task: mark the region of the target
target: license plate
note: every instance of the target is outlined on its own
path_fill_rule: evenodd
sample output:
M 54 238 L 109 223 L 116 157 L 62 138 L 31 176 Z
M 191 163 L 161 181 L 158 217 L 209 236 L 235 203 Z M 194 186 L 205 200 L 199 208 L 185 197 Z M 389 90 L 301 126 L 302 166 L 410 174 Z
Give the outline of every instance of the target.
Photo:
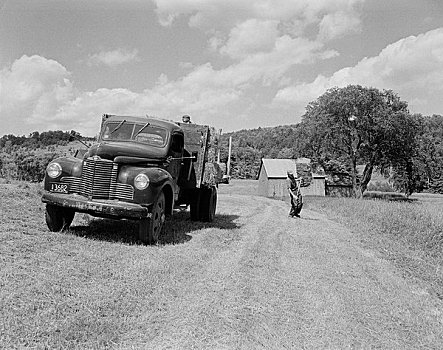
M 52 192 L 61 193 L 65 193 L 65 194 L 69 193 L 69 186 L 68 184 L 58 183 L 50 183 L 50 191 Z

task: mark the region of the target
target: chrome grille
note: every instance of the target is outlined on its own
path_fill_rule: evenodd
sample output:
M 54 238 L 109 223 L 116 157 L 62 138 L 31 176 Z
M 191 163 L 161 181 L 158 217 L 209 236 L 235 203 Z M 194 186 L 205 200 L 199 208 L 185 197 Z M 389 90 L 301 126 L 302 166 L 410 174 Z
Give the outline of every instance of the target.
M 110 198 L 111 199 L 119 199 L 128 201 L 132 201 L 133 200 L 134 190 L 133 186 L 132 186 L 128 184 L 115 183 L 111 185 Z
M 70 184 L 69 185 L 69 192 L 72 193 L 76 193 L 81 194 L 81 178 L 75 177 L 62 177 L 61 180 L 62 182 Z
M 118 169 L 118 165 L 108 160 L 87 158 L 83 163 L 82 178 L 74 177 L 63 177 L 61 180 L 70 184 L 70 192 L 74 193 L 78 193 L 92 199 L 119 199 L 129 201 L 133 201 L 134 191 L 134 187 L 128 184 L 117 183 Z
M 94 159 L 88 158 L 83 162 L 82 177 L 82 186 L 81 193 L 90 198 L 110 198 L 110 193 L 111 183 L 116 181 L 116 176 L 114 179 L 112 178 L 113 172 L 113 167 L 114 163 L 112 161 L 99 159 Z

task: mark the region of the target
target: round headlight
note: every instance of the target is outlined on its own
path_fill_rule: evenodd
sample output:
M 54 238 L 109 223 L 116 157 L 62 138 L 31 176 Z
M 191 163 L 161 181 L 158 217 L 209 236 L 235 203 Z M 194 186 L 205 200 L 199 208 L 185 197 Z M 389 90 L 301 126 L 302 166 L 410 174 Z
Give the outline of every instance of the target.
M 135 177 L 134 182 L 135 187 L 139 190 L 143 190 L 149 186 L 149 182 L 150 182 L 148 177 L 146 174 L 140 173 L 142 174 L 139 174 Z
M 62 171 L 62 168 L 59 163 L 53 162 L 54 163 L 50 163 L 47 168 L 47 172 L 48 176 L 52 178 L 56 178 L 61 175 Z

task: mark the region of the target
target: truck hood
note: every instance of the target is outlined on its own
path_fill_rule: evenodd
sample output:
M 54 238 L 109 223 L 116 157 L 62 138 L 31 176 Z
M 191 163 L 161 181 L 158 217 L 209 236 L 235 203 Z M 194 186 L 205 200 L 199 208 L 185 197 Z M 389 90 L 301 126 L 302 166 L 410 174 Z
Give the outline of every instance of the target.
M 132 142 L 128 141 L 124 142 L 114 142 L 110 141 L 108 142 L 103 142 L 93 145 L 87 153 L 86 156 L 94 156 L 96 155 L 102 158 L 112 160 L 116 157 L 133 157 L 142 158 L 161 159 L 167 156 L 167 148 L 159 148 L 150 146 L 136 142 Z

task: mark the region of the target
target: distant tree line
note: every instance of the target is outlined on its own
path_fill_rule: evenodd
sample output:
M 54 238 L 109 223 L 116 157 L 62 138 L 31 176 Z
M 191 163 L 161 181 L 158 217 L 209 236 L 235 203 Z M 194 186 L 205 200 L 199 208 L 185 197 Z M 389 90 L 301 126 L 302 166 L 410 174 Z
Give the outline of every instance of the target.
M 72 138 L 72 134 L 81 137 L 80 133 L 73 130 L 69 132 L 62 131 L 58 130 L 59 131 L 47 131 L 39 133 L 38 131 L 34 131 L 27 136 L 16 136 L 12 134 L 5 135 L 0 138 L 0 149 L 9 149 L 15 146 L 25 147 L 30 148 L 37 148 L 46 147 L 52 145 L 66 145 Z

